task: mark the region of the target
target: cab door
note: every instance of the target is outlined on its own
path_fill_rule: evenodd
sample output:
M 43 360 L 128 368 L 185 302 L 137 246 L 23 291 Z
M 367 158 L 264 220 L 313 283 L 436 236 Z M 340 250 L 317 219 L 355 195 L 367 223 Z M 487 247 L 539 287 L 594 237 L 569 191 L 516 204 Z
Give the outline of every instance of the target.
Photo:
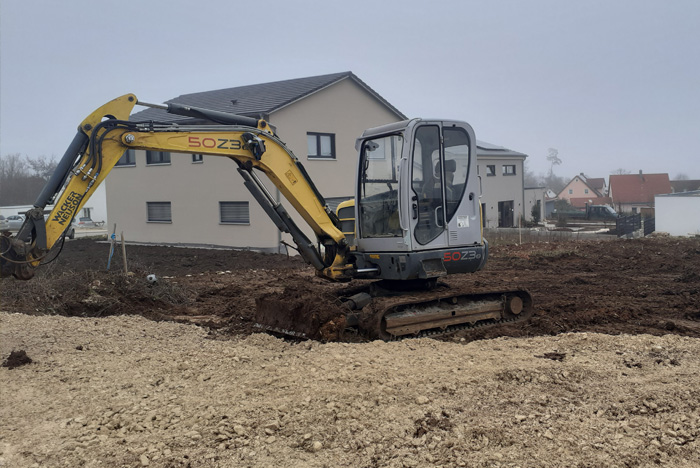
M 437 124 L 424 124 L 416 127 L 413 133 L 410 200 L 410 227 L 413 243 L 413 251 L 436 249 L 447 247 L 448 238 L 445 217 L 445 209 L 443 175 L 443 161 L 441 139 L 441 126 Z
M 413 250 L 418 251 L 456 247 L 481 243 L 481 228 L 476 178 L 473 168 L 475 164 L 475 140 L 472 128 L 462 122 L 431 122 L 415 127 L 413 134 L 410 204 L 411 227 Z

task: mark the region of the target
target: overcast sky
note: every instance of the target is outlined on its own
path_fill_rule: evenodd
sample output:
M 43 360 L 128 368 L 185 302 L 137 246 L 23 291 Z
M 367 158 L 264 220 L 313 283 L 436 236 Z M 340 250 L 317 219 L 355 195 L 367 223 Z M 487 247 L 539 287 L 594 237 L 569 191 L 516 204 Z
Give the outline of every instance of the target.
M 672 179 L 680 173 L 700 180 L 700 0 L 563 1 L 559 0 L 462 1 L 287 1 L 243 2 L 223 0 L 65 1 L 0 0 L 0 154 L 62 156 L 78 125 L 93 110 L 113 98 L 131 92 L 146 102 L 160 102 L 188 93 L 346 71 L 351 71 L 409 117 L 439 117 L 466 120 L 473 126 L 479 139 L 528 154 L 528 167 L 537 174 L 548 171 L 547 148 L 556 148 L 562 163 L 554 172 L 568 178 L 582 171 L 592 177 L 606 177 L 618 169 L 645 173 L 668 172 Z

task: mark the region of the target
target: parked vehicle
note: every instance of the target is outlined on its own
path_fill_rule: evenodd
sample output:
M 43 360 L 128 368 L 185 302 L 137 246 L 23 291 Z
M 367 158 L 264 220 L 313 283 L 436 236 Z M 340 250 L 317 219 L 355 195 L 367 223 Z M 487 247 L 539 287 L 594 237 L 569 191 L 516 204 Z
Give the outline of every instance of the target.
M 75 234 L 76 226 L 77 224 L 75 220 L 73 220 L 70 227 L 68 229 L 66 233 L 66 237 L 70 239 L 74 239 L 75 238 Z
M 24 221 L 24 217 L 21 215 L 11 215 L 6 218 L 6 219 L 8 223 L 8 229 L 11 231 L 18 231 L 19 229 L 22 225 Z
M 0 215 L 0 232 L 7 231 L 9 230 L 9 223 L 6 218 L 2 215 Z
M 95 227 L 95 223 L 93 221 L 90 217 L 80 217 L 78 221 L 78 226 L 81 227 Z
M 560 211 L 554 210 L 553 215 L 559 219 L 598 221 L 613 221 L 617 219 L 618 215 L 613 208 L 607 205 L 586 205 L 585 210 L 572 210 Z

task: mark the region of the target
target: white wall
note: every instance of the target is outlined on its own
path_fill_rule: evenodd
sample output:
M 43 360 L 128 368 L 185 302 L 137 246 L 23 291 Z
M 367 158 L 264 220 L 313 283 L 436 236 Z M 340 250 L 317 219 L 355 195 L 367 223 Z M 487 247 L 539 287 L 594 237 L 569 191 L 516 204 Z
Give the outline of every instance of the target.
M 107 221 L 106 189 L 103 183 L 96 190 L 84 206 L 84 208 L 90 208 L 92 221 Z M 6 206 L 0 207 L 0 214 L 6 217 L 10 215 L 15 215 L 19 213 L 23 214 L 34 207 L 31 205 L 16 205 L 14 206 Z M 53 210 L 53 205 L 48 205 L 44 210 Z M 84 216 L 82 209 L 81 212 L 76 215 L 76 219 L 80 217 Z
M 657 196 L 655 199 L 656 232 L 666 232 L 674 236 L 685 236 L 700 235 L 700 196 Z

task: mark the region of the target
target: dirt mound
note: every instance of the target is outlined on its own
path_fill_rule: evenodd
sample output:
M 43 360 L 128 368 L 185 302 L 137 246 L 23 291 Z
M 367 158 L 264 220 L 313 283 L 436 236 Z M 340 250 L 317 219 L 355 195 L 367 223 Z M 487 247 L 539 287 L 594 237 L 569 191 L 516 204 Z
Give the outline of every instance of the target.
M 9 369 L 13 369 L 24 365 L 32 363 L 32 359 L 27 355 L 26 351 L 22 350 L 15 351 L 13 350 L 10 354 L 6 360 L 4 360 L 1 366 Z

